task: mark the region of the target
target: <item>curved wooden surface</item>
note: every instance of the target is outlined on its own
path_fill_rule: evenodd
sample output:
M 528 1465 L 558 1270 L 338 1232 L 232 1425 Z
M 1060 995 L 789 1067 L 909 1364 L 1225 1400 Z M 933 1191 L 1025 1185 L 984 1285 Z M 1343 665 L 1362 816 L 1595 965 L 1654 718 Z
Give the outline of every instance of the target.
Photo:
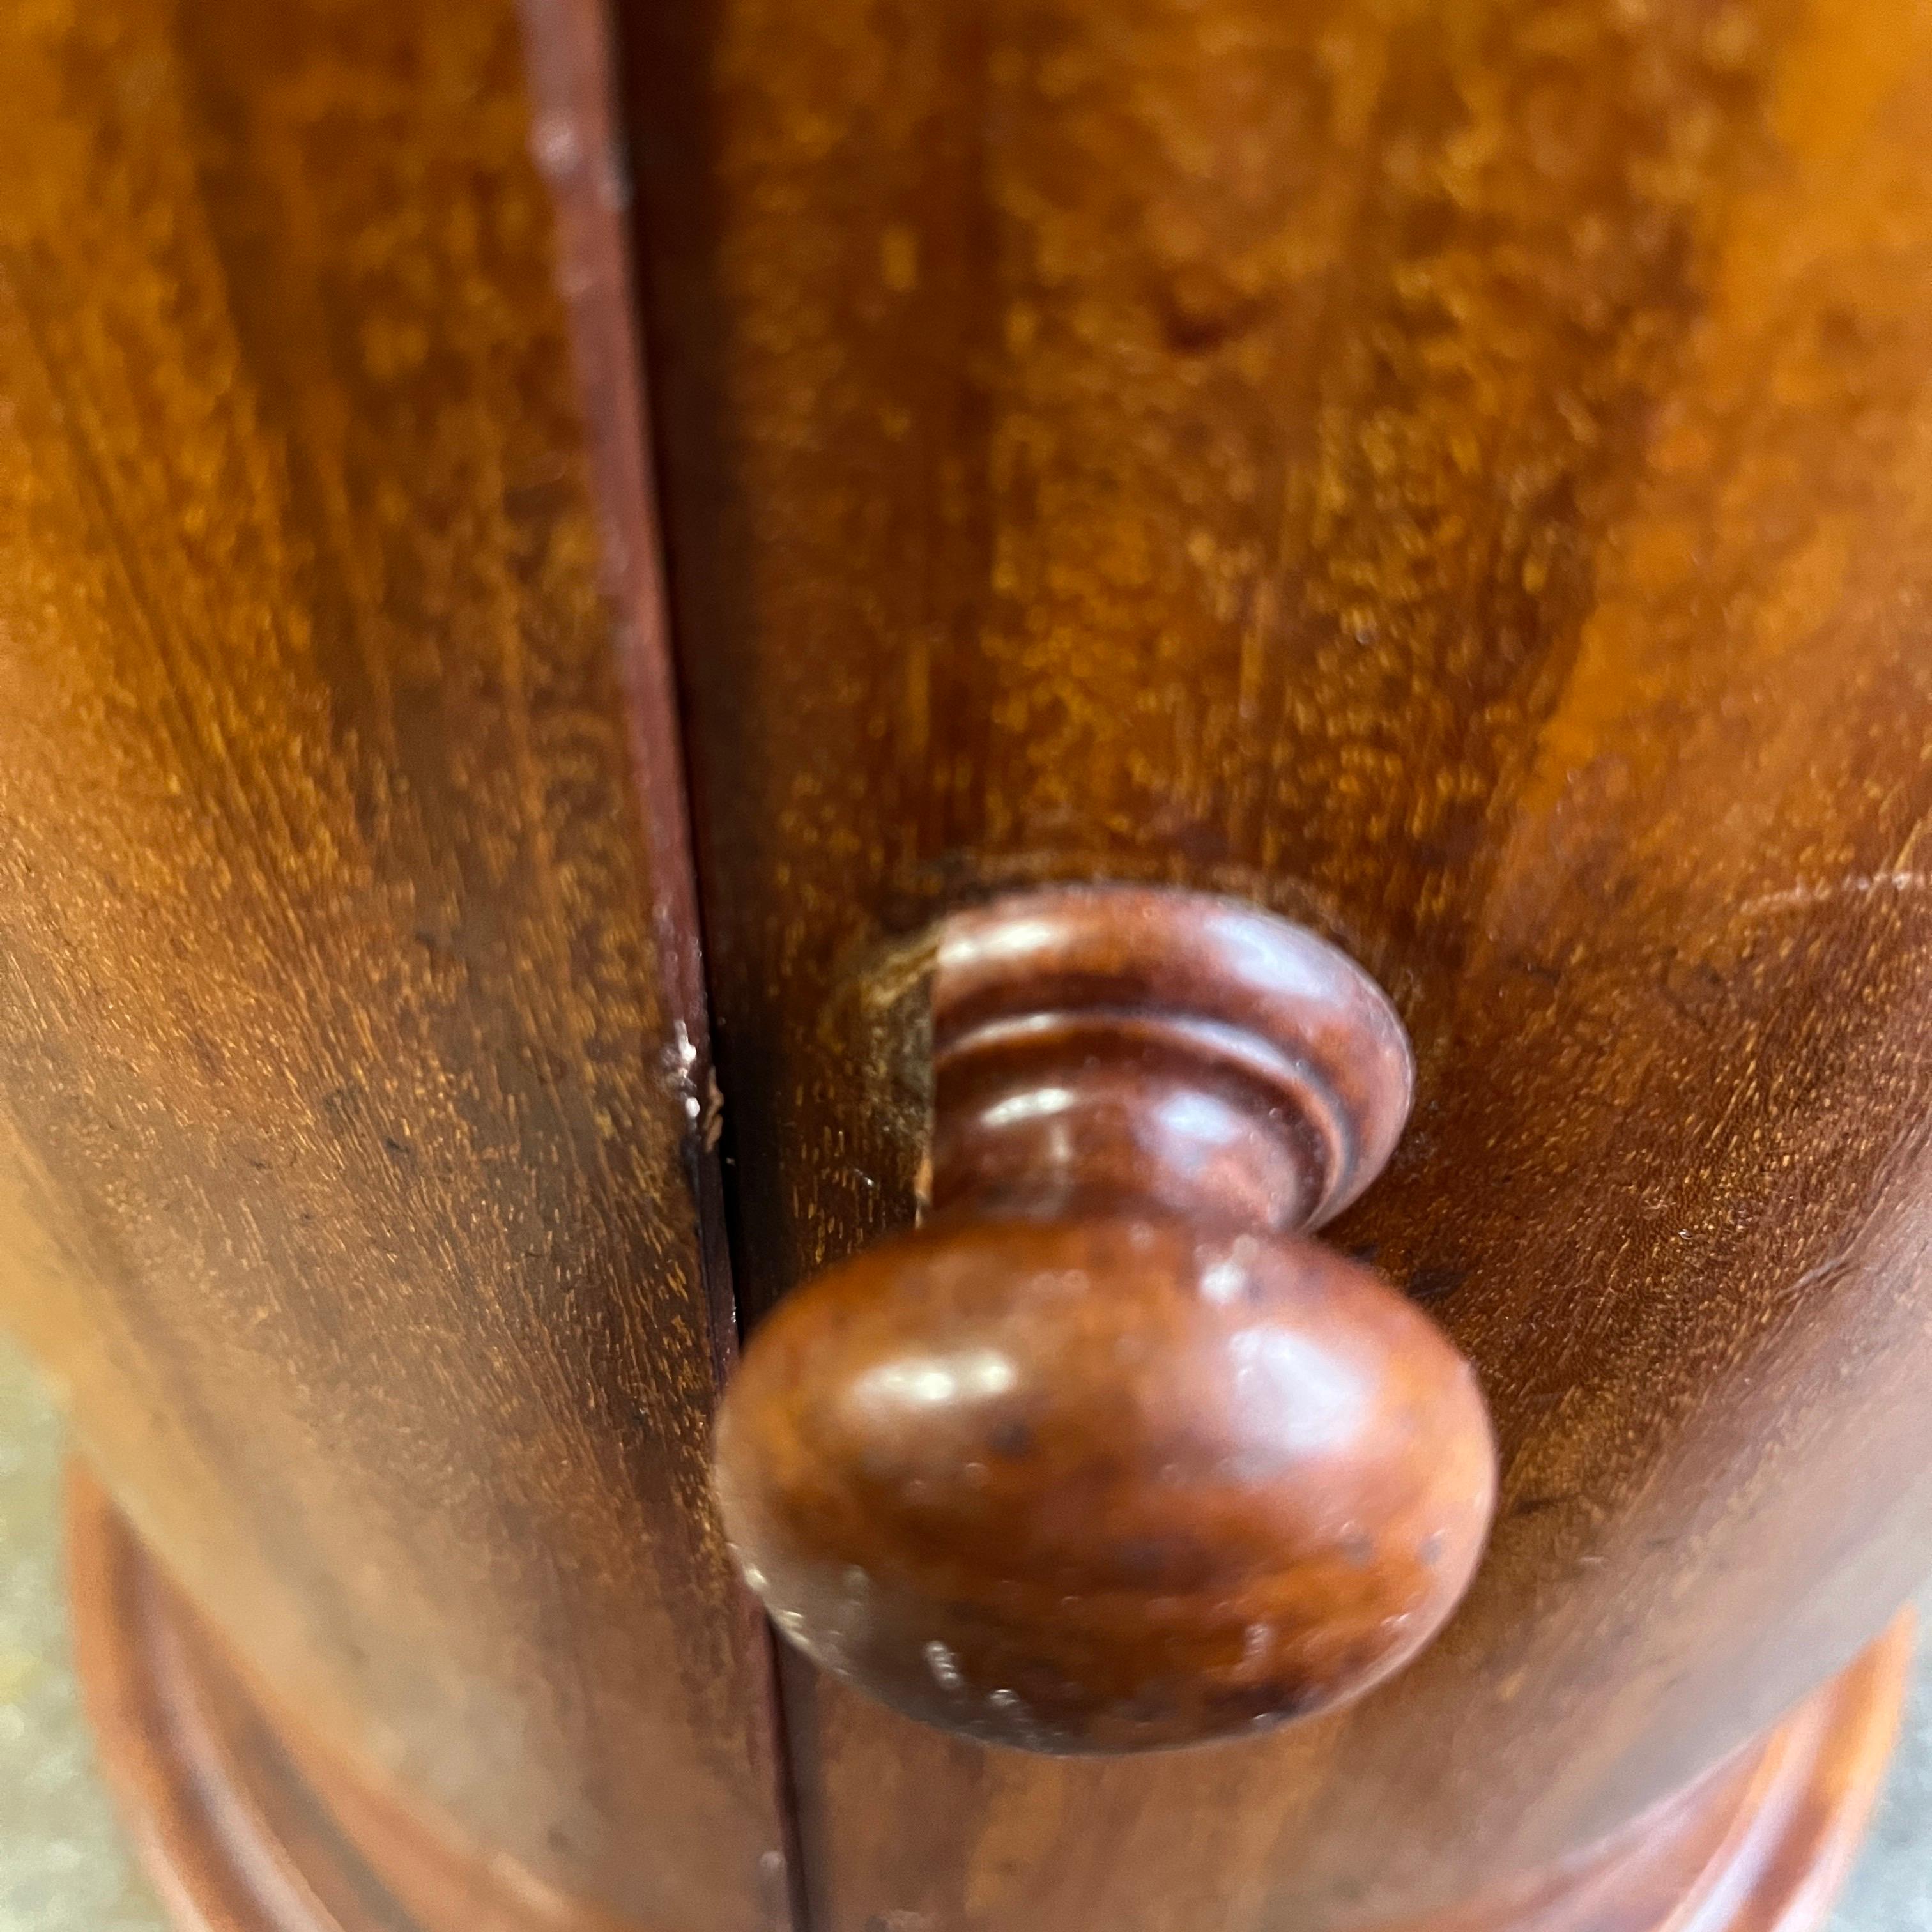
M 908 994 L 925 1003 L 932 1122 L 930 1204 L 933 1213 L 1071 1210 L 1081 1198 L 1166 1202 L 1177 1214 L 1280 1231 L 1318 1228 L 1350 1204 L 1382 1174 L 1406 1124 L 1414 1094 L 1413 1056 L 1394 1007 L 1356 962 L 1311 932 L 1234 899 L 1172 890 L 1111 884 L 1012 893 L 950 915 L 931 937 L 931 970 Z
M 130 0 L 13 10 L 0 122 L 0 1226 L 10 1319 L 67 1382 L 90 1450 L 196 1599 L 328 1735 L 557 1889 L 656 1926 L 783 1918 L 783 1828 L 759 1640 L 718 1545 L 701 1420 L 730 1348 L 708 1147 L 734 1156 L 748 1299 L 767 1303 L 908 1214 L 921 1150 L 837 1023 L 870 962 L 935 914 L 1016 882 L 1115 877 L 1216 887 L 1286 910 L 1338 940 L 1391 991 L 1418 1052 L 1416 1125 L 1388 1176 L 1334 1225 L 1418 1298 L 1476 1362 L 1505 1460 L 1504 1515 L 1477 1587 L 1443 1640 L 1382 1691 L 1306 1730 L 1192 1760 L 1044 1766 L 941 1742 L 802 1673 L 790 1678 L 790 1730 L 818 1923 L 1322 1929 L 1422 1914 L 1570 1856 L 1660 1802 L 1847 1661 L 1916 1582 L 1931 1537 L 1932 18 L 1905 0 L 842 0 L 627 9 L 642 247 L 722 1047 L 722 1123 L 706 1080 L 666 668 L 652 650 L 650 535 L 613 322 L 618 172 L 593 116 L 548 106 L 532 124 L 501 4 L 440 10 L 307 0 L 276 15 Z M 602 291 L 587 421 L 554 280 Z
M 147 1865 L 178 1923 L 200 1932 L 616 1932 L 610 1922 L 560 1898 L 497 1857 L 479 1856 L 288 1730 L 272 1726 L 206 1630 L 159 1574 L 94 1480 L 76 1467 L 69 1490 L 70 1565 L 82 1682 L 108 1771 Z M 1588 1853 L 1462 1909 L 1377 1932 L 1814 1932 L 1822 1922 L 1863 1828 L 1892 1745 L 1912 1645 L 1910 1616 L 1758 1743 Z
M 1591 1851 L 1467 1906 L 1379 1932 L 1813 1932 L 1826 1922 L 1858 1846 L 1888 1763 L 1907 1688 L 1916 1620 L 1907 1610 L 1843 1673 L 1816 1692 L 1767 1736 Z
M 93 1474 L 77 1462 L 69 1466 L 66 1501 L 68 1575 L 78 1670 L 103 1764 L 142 1863 L 175 1924 L 188 1932 L 614 1932 L 624 1924 L 559 1894 L 497 1850 L 466 1843 L 447 1819 L 429 1822 L 419 1804 L 330 1754 L 281 1712 L 272 1718 L 220 1640 L 157 1568 Z
M 729 1390 L 718 1428 L 718 1491 L 734 1550 L 782 1628 L 826 1667 L 923 1722 L 989 1742 L 1049 1752 L 1116 1754 L 1243 1736 L 1350 1701 L 1406 1665 L 1450 1616 L 1479 1561 L 1495 1498 L 1495 1447 L 1473 1374 L 1427 1317 L 1366 1270 L 1309 1241 L 1192 1226 L 1122 1210 L 1070 1221 L 939 1220 L 845 1264 L 789 1298 L 760 1330 Z
M 53 2 L 0 14 L 0 1304 L 62 1386 L 86 1449 L 184 1588 L 316 1732 L 546 1885 L 657 1932 L 764 1932 L 789 1916 L 765 1632 L 726 1558 L 709 1497 L 707 1418 L 735 1337 L 704 1125 L 708 1076 L 694 918 L 595 13 L 532 0 L 530 67 L 510 0 L 441 8 L 359 0 Z
M 743 1296 L 761 1306 L 910 1217 L 920 1154 L 837 1024 L 872 961 L 940 914 L 1022 883 L 1110 878 L 1219 889 L 1273 907 L 1334 938 L 1392 994 L 1418 1051 L 1417 1109 L 1390 1172 L 1329 1233 L 1427 1303 L 1481 1375 L 1504 1455 L 1498 1531 L 1464 1608 L 1415 1666 L 1346 1712 L 1195 1761 L 1045 1765 L 934 1740 L 802 1670 L 788 1679 L 808 1859 L 826 1932 L 891 1925 L 1314 1931 L 1432 1910 L 1588 1844 L 1700 1774 L 1855 1654 L 1917 1586 L 1932 1541 L 1932 174 L 1924 159 L 1932 15 L 1915 0 L 941 0 L 926 7 L 719 0 L 698 8 L 626 6 L 644 280 Z

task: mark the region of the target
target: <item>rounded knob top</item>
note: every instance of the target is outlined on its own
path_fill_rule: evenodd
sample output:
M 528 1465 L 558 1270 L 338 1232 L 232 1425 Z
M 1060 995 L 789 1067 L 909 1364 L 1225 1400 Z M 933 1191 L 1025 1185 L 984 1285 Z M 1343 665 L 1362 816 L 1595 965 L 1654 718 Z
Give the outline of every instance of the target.
M 778 1307 L 748 1354 L 720 1428 L 718 1484 L 732 1541 L 782 1628 L 823 1664 L 911 1715 L 980 1738 L 1050 1750 L 1122 1750 L 1244 1732 L 1345 1700 L 1395 1670 L 1441 1625 L 1478 1563 L 1491 1505 L 1493 1457 L 1485 1407 L 1469 1368 L 1426 1317 L 1362 1268 L 1304 1240 L 1114 1215 L 1059 1223 L 963 1222 L 924 1230 L 858 1258 Z
M 1370 1272 L 1300 1236 L 1371 1182 L 1399 1134 L 1412 1087 L 1408 1043 L 1389 1002 L 1346 956 L 1298 926 L 1218 898 L 1136 888 L 1059 888 L 1002 900 L 946 921 L 932 953 L 931 1221 L 823 1275 L 784 1301 L 754 1336 L 721 1413 L 716 1471 L 726 1530 L 746 1575 L 788 1636 L 830 1670 L 910 1714 L 968 1736 L 1040 1750 L 1118 1752 L 1238 1734 L 1346 1701 L 1394 1670 L 1440 1628 L 1474 1574 L 1494 1502 L 1494 1450 L 1486 1410 L 1470 1368 L 1429 1318 Z

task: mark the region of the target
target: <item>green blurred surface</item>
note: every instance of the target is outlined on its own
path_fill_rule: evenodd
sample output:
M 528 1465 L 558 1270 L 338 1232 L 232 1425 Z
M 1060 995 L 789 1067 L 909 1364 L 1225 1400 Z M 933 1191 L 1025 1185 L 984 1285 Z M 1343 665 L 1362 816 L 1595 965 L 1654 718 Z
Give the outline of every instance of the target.
M 19 1354 L 0 1341 L 0 1932 L 159 1932 L 164 1922 L 156 1901 L 135 1868 L 96 1772 L 73 1676 L 61 1585 L 57 1515 L 61 1433 L 52 1406 Z

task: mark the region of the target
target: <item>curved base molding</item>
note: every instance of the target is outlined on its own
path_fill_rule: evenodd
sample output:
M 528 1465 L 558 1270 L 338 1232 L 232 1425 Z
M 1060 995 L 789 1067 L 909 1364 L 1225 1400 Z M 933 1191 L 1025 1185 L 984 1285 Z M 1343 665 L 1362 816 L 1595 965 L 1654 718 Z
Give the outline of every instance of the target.
M 384 1792 L 270 1720 L 207 1630 L 158 1570 L 92 1476 L 78 1462 L 69 1463 L 65 1503 L 68 1580 L 77 1667 L 100 1760 L 143 1866 L 181 1932 L 622 1932 L 609 1916 L 562 1896 L 508 1860 L 470 1854 Z
M 68 1510 L 70 1574 L 80 1670 L 104 1765 L 150 1875 L 183 1932 L 616 1932 L 610 1922 L 496 1861 L 464 1856 L 395 1803 L 274 1730 L 89 1476 L 70 1472 Z M 1478 1904 L 1382 1932 L 1811 1932 L 1822 1922 L 1868 1821 L 1894 1742 L 1912 1641 L 1908 1612 L 1856 1661 L 1759 1742 L 1599 1847 Z
M 1908 1609 L 1845 1670 L 1822 1686 L 1782 1722 L 1713 1771 L 1590 1850 L 1468 1906 L 1381 1929 L 1381 1932 L 1813 1932 L 1824 1922 L 1863 1834 L 1894 1748 L 1912 1648 L 1914 1616 Z

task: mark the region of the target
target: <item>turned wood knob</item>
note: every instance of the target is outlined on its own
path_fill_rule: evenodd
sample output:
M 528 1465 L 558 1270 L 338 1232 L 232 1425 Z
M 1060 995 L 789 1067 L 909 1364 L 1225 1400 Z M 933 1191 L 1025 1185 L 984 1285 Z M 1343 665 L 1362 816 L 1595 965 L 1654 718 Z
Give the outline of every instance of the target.
M 1406 1036 L 1388 1000 L 1352 961 L 1307 931 L 1246 906 L 1199 895 L 1121 886 L 1031 892 L 948 920 L 931 982 L 934 1101 L 931 1211 L 920 1227 L 830 1270 L 782 1302 L 752 1340 L 719 1419 L 716 1477 L 728 1534 L 743 1572 L 785 1635 L 826 1668 L 910 1715 L 978 1739 L 1047 1751 L 1126 1751 L 1251 1732 L 1356 1696 L 1408 1659 L 1442 1625 L 1474 1572 L 1493 1506 L 1496 1456 L 1486 1408 L 1471 1368 L 1429 1318 L 1373 1274 L 1300 1234 L 1351 1201 L 1382 1167 L 1407 1114 L 1413 1071 Z

